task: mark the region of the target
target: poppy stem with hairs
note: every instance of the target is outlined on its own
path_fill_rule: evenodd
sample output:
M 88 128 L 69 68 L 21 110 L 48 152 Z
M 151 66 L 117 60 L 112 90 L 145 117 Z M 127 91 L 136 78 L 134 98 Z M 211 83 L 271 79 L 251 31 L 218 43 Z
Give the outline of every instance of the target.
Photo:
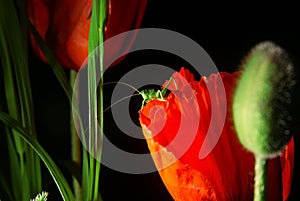
M 254 192 L 254 201 L 265 201 L 266 199 L 266 193 L 267 187 L 266 187 L 268 163 L 268 159 L 257 156 L 255 156 L 255 176 L 254 181 L 255 179 Z

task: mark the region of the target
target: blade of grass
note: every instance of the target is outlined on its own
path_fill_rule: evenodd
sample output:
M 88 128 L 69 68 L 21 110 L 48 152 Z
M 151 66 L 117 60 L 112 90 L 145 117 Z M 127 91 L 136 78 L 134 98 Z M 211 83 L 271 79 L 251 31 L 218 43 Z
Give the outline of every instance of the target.
M 77 133 L 75 126 L 75 124 L 72 112 L 73 112 L 71 109 L 70 117 L 70 121 L 71 141 L 71 154 L 73 162 L 77 164 L 77 165 L 81 165 L 81 147 L 80 140 Z M 73 187 L 75 196 L 75 200 L 79 200 L 78 201 L 82 200 L 82 190 L 81 186 L 82 174 L 80 174 L 81 178 L 79 179 L 74 177 L 74 174 L 73 177 Z M 74 71 L 70 71 L 70 85 L 73 87 L 77 76 L 77 73 Z
M 3 112 L 0 112 L 0 120 L 9 127 L 10 127 L 16 130 L 21 138 L 37 153 L 46 166 L 54 180 L 61 194 L 63 199 L 67 201 L 73 201 L 74 197 L 70 188 L 66 180 L 60 170 L 55 163 L 47 153 L 38 142 L 38 141 L 31 136 L 29 135 L 28 131 L 23 128 L 18 122 L 7 114 Z
M 89 183 L 88 185 L 89 179 L 89 156 L 88 152 L 84 147 L 82 150 L 83 154 L 82 173 L 82 196 L 85 200 L 87 197 L 89 189 L 88 187 Z
M 15 198 L 15 200 L 28 200 L 30 197 L 28 181 L 28 179 L 26 176 L 26 171 L 24 174 L 25 168 L 23 172 L 17 169 L 20 167 L 20 163 L 24 163 L 24 159 L 19 161 L 18 156 L 19 156 L 14 146 L 14 141 L 15 137 L 20 137 L 18 136 L 13 137 L 16 133 L 16 132 L 12 135 L 7 137 L 8 153 L 10 158 L 9 159 L 10 166 L 12 170 L 10 173 L 11 178 L 13 183 L 12 184 L 12 191 Z M 11 134 L 10 129 L 6 128 L 6 133 L 7 135 Z M 21 137 L 20 140 L 22 140 Z
M 63 68 L 51 50 L 46 43 L 39 34 L 33 25 L 29 21 L 29 28 L 34 37 L 35 41 L 40 47 L 56 77 L 60 83 L 66 94 L 71 103 L 72 99 L 72 93 L 73 91 L 70 83 L 74 81 L 68 79 Z M 75 192 L 75 196 L 76 200 L 82 200 L 81 198 L 87 198 L 83 195 L 87 195 L 88 188 L 88 177 L 89 173 L 88 168 L 88 155 L 87 151 L 83 148 L 82 153 L 83 160 L 82 167 L 82 184 L 83 188 L 81 194 L 78 184 L 75 184 L 74 188 Z M 78 133 L 74 130 L 73 124 L 74 120 L 71 115 L 71 127 L 72 144 L 72 148 L 77 150 L 72 151 L 72 155 L 73 159 L 77 160 L 80 156 L 78 156 L 78 145 L 78 141 L 77 143 L 78 137 L 74 135 Z M 84 130 L 78 108 L 76 105 L 72 105 L 75 110 L 75 114 L 77 119 L 76 120 L 79 125 L 80 130 L 81 128 L 81 133 L 84 133 Z M 75 80 L 76 73 L 77 72 L 71 71 L 71 78 Z M 83 199 L 88 201 L 88 199 Z
M 27 33 L 26 24 L 22 24 L 23 20 L 19 18 L 24 18 L 26 12 L 26 8 L 24 2 L 20 2 L 19 6 L 15 5 L 13 1 L 1 1 L 2 14 L 1 19 L 1 45 L 3 48 L 6 55 L 3 67 L 3 71 L 9 74 L 9 80 L 6 80 L 11 86 L 5 90 L 8 99 L 14 99 L 14 102 L 8 102 L 9 112 L 18 117 L 18 119 L 25 127 L 29 128 L 29 133 L 35 137 L 36 137 L 33 112 L 33 105 L 30 84 L 28 69 L 27 38 Z M 33 195 L 41 190 L 41 174 L 39 158 L 34 153 L 31 149 L 26 149 L 26 146 L 22 145 L 19 139 L 14 140 L 17 148 L 20 147 L 27 152 L 19 153 L 20 161 L 22 184 L 24 186 L 28 186 L 29 190 L 28 192 L 23 191 L 24 199 L 25 200 L 30 198 L 30 195 L 27 199 L 27 193 Z M 12 186 L 19 188 L 22 186 Z M 15 91 L 17 92 L 18 96 L 16 96 Z M 11 70 L 7 69 L 11 67 Z M 12 168 L 16 170 L 15 167 Z
M 89 159 L 90 163 L 90 171 L 89 177 L 90 185 L 90 189 L 88 193 L 88 198 L 91 200 L 102 200 L 99 194 L 100 161 L 102 152 L 103 126 L 103 70 L 103 54 L 104 54 L 102 46 L 100 46 L 104 40 L 104 30 L 106 14 L 106 0 L 93 0 L 91 22 L 89 35 L 88 48 L 89 55 L 88 64 L 88 89 L 89 111 L 89 146 L 95 156 L 95 159 L 91 154 Z M 98 88 L 98 97 L 97 94 L 97 83 L 96 79 L 97 73 L 100 74 L 100 85 Z M 97 116 L 100 116 L 99 121 L 100 131 L 98 131 L 98 120 Z M 98 142 L 100 142 L 100 148 L 99 146 Z M 95 59 L 99 57 L 99 60 Z
M 98 177 L 100 169 L 100 163 L 94 159 L 91 155 L 88 154 L 86 150 L 83 150 L 83 186 L 87 186 L 83 190 L 83 194 L 86 199 L 89 200 L 93 197 L 98 197 Z M 72 89 L 69 87 L 67 78 L 62 68 L 57 60 L 54 55 L 43 40 L 35 29 L 32 24 L 29 23 L 29 28 L 34 36 L 36 41 L 39 45 L 47 59 L 55 74 L 65 91 L 71 101 Z M 92 13 L 92 18 L 98 18 L 103 19 L 99 21 L 94 19 L 93 21 L 97 24 L 94 26 L 90 32 L 94 33 L 95 41 L 94 45 L 89 45 L 90 50 L 93 51 L 95 47 L 96 47 L 103 42 L 103 30 L 105 18 L 106 8 L 106 2 L 102 0 L 102 4 L 96 1 L 95 6 L 93 5 L 94 9 Z M 94 95 L 89 97 L 92 103 L 90 108 L 94 108 L 90 115 L 90 122 L 96 122 L 97 117 L 97 105 L 93 104 L 97 102 L 97 98 L 94 92 L 95 90 L 94 86 L 96 86 L 96 80 L 92 78 L 89 82 L 89 86 L 92 86 L 89 91 L 93 91 Z M 100 111 L 103 111 L 102 102 L 102 93 L 100 93 Z M 93 68 L 89 73 L 90 75 L 95 76 L 97 71 Z M 91 125 L 90 130 L 91 132 L 91 129 L 95 131 L 95 125 Z M 102 54 L 100 57 L 103 59 L 103 51 L 99 52 Z M 96 161 L 96 168 L 93 167 Z M 99 70 L 103 73 L 103 68 Z M 96 176 L 96 186 L 94 180 Z M 103 11 L 99 12 L 100 7 Z M 103 121 L 101 117 L 99 121 Z M 88 144 L 92 145 L 92 141 Z M 94 173 L 94 169 L 96 170 L 96 174 Z M 104 64 L 100 61 L 102 66 Z M 102 89 L 102 83 L 101 85 L 101 91 Z M 102 125 L 104 123 L 99 123 Z M 103 128 L 103 126 L 100 127 Z M 90 163 L 90 165 L 87 164 Z
M 24 168 L 24 160 L 23 155 L 25 152 L 25 145 L 21 138 L 17 135 L 17 131 L 5 127 L 3 130 L 7 135 L 6 139 L 4 138 L 7 141 L 8 159 L 9 170 L 10 169 L 6 183 L 3 176 L 1 179 L 2 184 L 7 190 L 8 188 L 11 200 L 22 200 L 30 197 L 29 196 L 28 185 L 25 185 L 25 189 L 21 192 L 18 187 L 22 186 L 22 177 L 26 177 Z M 13 79 L 12 72 L 12 68 L 9 61 L 8 51 L 1 51 L 6 47 L 5 42 L 1 36 L 0 38 L 0 55 L 2 59 L 2 66 L 6 66 L 9 68 L 2 68 L 3 78 L 3 83 L 4 95 L 1 99 L 1 106 L 0 110 L 3 110 L 3 107 L 8 106 L 8 110 L 13 117 L 17 119 L 19 118 L 18 110 L 15 106 L 17 105 Z M 2 26 L 0 26 L 0 35 L 2 35 Z M 5 104 L 8 102 L 9 104 Z M 14 197 L 14 199 L 11 198 Z
M 2 65 L 3 79 L 4 83 L 5 99 L 7 104 L 7 109 L 10 115 L 16 119 L 20 119 L 19 112 L 18 101 L 18 97 L 16 93 L 13 72 L 13 66 L 11 65 L 8 47 L 5 37 L 0 37 L 1 46 L 0 47 L 1 53 L 0 53 L 2 60 Z M 17 135 L 15 130 L 12 130 L 14 141 L 14 146 L 9 146 L 10 153 L 16 153 L 11 149 L 16 149 L 16 152 L 19 156 L 14 157 L 10 155 L 10 160 L 12 171 L 13 172 L 19 171 L 24 173 L 24 164 L 23 155 L 25 152 L 26 147 L 22 141 Z M 4 31 L 2 26 L 0 26 L 0 36 L 5 36 Z M 12 185 L 12 189 L 14 192 L 18 192 L 18 185 L 16 186 Z M 20 183 L 14 179 L 16 175 L 12 175 L 13 177 L 12 179 L 13 183 Z M 6 129 L 6 132 L 10 132 L 10 131 Z M 13 161 L 15 159 L 18 161 Z
M 9 53 L 9 49 L 4 37 L 1 37 L 0 40 L 1 44 L 0 48 L 1 52 L 0 54 L 2 59 L 2 63 L 3 69 L 2 67 L 3 75 L 4 87 L 6 102 L 10 104 L 6 104 L 10 115 L 14 117 L 16 119 L 20 119 L 18 106 L 19 104 L 17 100 L 18 100 L 18 96 L 17 96 L 15 88 L 16 88 L 14 80 L 13 66 L 11 64 Z M 16 147 L 18 154 L 22 155 L 25 151 L 24 144 L 20 143 L 22 141 L 18 142 L 19 140 L 17 136 L 15 140 L 16 142 Z M 4 32 L 2 26 L 0 28 L 0 35 L 3 36 Z M 14 132 L 16 131 L 11 131 Z
M 106 0 L 100 0 L 100 5 L 99 20 L 99 24 L 98 31 L 99 29 L 98 39 L 99 47 L 100 53 L 99 51 L 100 57 L 99 65 L 100 75 L 100 83 L 98 89 L 98 101 L 97 99 L 98 105 L 98 113 L 100 118 L 98 119 L 100 130 L 100 143 L 101 141 L 100 147 L 101 145 L 100 152 L 100 157 L 101 158 L 102 151 L 103 133 L 103 129 L 104 125 L 103 120 L 103 76 L 104 68 L 103 70 L 104 62 L 104 48 L 102 45 L 104 41 L 104 31 L 106 18 L 107 4 Z M 100 159 L 98 160 L 96 161 L 95 180 L 95 185 L 94 190 L 95 188 L 95 193 L 94 197 L 96 198 L 98 197 L 99 187 L 100 169 Z
M 98 27 L 97 22 L 98 24 L 98 19 L 97 12 L 98 14 L 99 0 L 94 0 L 92 7 L 92 15 L 91 19 L 89 36 L 88 47 L 89 58 L 88 59 L 88 107 L 89 113 L 88 111 L 89 121 L 88 133 L 89 139 L 88 146 L 91 152 L 97 157 L 95 150 L 96 149 L 94 145 L 97 141 L 97 132 L 98 134 L 97 125 L 97 101 L 96 90 L 97 86 L 96 79 L 97 72 L 96 69 L 98 64 L 96 60 L 98 56 L 98 50 L 96 49 L 98 45 L 97 35 L 98 31 L 97 29 Z M 94 173 L 95 165 L 95 159 L 90 153 L 89 161 L 88 190 L 88 194 L 84 196 L 89 200 L 93 200 L 94 201 L 93 196 L 94 191 L 95 171 Z
M 65 72 L 57 59 L 51 50 L 46 43 L 39 34 L 33 25 L 29 22 L 28 23 L 30 31 L 33 35 L 36 42 L 38 44 L 46 58 L 50 66 L 65 92 L 71 103 L 72 99 L 72 91 L 73 93 L 72 87 L 69 83 L 71 82 L 71 80 L 69 81 L 65 73 Z M 82 186 L 84 186 L 84 188 L 82 188 L 82 195 L 87 195 L 88 187 L 88 183 L 89 179 L 88 178 L 89 173 L 88 166 L 89 168 L 88 161 L 88 153 L 86 149 L 82 149 L 82 161 L 83 159 L 82 166 Z M 73 103 L 73 112 L 75 113 L 76 119 L 76 123 L 78 123 L 82 134 L 84 133 L 84 129 L 82 125 L 81 117 L 77 105 L 74 105 L 74 101 Z M 86 145 L 84 137 L 83 139 L 82 137 L 83 142 L 82 143 Z M 71 72 L 75 77 L 76 73 L 77 72 Z M 85 199 L 83 200 L 87 200 L 89 199 Z M 73 121 L 73 119 L 70 120 Z
M 28 20 L 28 26 L 30 31 L 33 35 L 36 42 L 38 44 L 46 58 L 48 62 L 56 77 L 60 83 L 65 92 L 67 96 L 70 101 L 72 100 L 72 89 L 69 83 L 71 83 L 70 82 L 65 72 L 57 59 L 51 50 L 39 34 L 33 25 Z

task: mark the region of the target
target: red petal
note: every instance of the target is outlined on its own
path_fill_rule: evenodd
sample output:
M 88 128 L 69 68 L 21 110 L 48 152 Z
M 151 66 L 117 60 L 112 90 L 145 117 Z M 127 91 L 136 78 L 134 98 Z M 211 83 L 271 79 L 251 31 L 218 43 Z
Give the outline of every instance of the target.
M 182 91 L 188 82 L 189 83 L 195 81 L 194 75 L 188 70 L 182 67 L 179 72 L 175 72 L 172 77 L 177 81 L 174 82 L 172 81 L 169 86 L 168 89 L 171 90 L 178 90 Z M 164 87 L 166 86 L 169 81 L 166 81 L 163 86 Z
M 148 146 L 152 154 L 152 157 L 157 167 L 161 167 L 168 166 L 165 168 L 159 170 L 160 176 L 169 192 L 176 201 L 201 201 L 205 200 L 210 201 L 216 201 L 217 199 L 215 190 L 208 179 L 202 174 L 198 171 L 191 168 L 188 165 L 184 164 L 178 160 L 176 160 L 175 156 L 170 152 L 169 152 L 151 138 L 147 138 Z M 152 134 L 148 129 L 143 126 L 143 132 L 146 137 Z
M 292 180 L 293 176 L 294 158 L 294 139 L 292 138 L 285 149 L 281 155 L 280 159 L 282 171 L 282 177 L 283 195 L 283 199 L 284 201 L 288 200 L 288 197 L 290 193 L 291 189 Z
M 49 45 L 63 66 L 78 70 L 88 55 L 88 40 L 92 0 L 55 0 L 51 1 L 39 0 L 28 0 L 28 13 L 30 20 L 42 37 Z M 134 0 L 129 3 L 125 1 L 109 0 L 109 13 L 105 34 L 105 39 L 108 39 L 118 34 L 129 30 L 138 28 L 141 23 L 146 6 L 147 0 Z M 130 38 L 125 38 L 116 42 L 114 47 L 108 48 L 106 51 L 107 59 L 120 53 L 120 51 L 127 52 L 131 45 L 134 39 L 134 36 Z M 36 53 L 44 60 L 47 61 L 34 41 L 32 36 L 31 38 L 32 46 Z
M 198 82 L 192 80 L 185 69 L 180 71 L 181 76 L 189 76 L 189 81 L 185 81 L 180 77 L 178 73 L 173 76 L 178 84 L 180 91 L 176 91 L 169 95 L 165 102 L 157 101 L 150 102 L 141 110 L 140 122 L 146 126 L 155 135 L 152 139 L 171 153 L 183 164 L 204 176 L 214 188 L 218 200 L 253 200 L 254 170 L 254 159 L 253 155 L 244 149 L 237 138 L 232 121 L 232 113 L 231 108 L 234 90 L 236 86 L 236 81 L 240 74 L 239 72 L 231 74 L 225 73 L 219 73 L 223 81 L 219 80 L 217 75 L 212 75 L 207 78 L 203 78 Z M 291 156 L 293 151 L 290 144 L 287 149 L 287 153 L 285 157 L 281 157 L 281 164 L 278 157 L 269 161 L 268 184 L 268 200 L 281 200 L 282 196 L 286 197 L 289 191 L 291 178 L 292 164 Z M 201 160 L 198 156 L 210 125 L 215 129 L 222 128 L 221 136 L 217 144 L 207 157 Z M 225 126 L 221 125 L 221 109 L 224 102 L 227 106 Z M 192 143 L 188 148 L 186 152 L 184 149 L 185 143 L 190 139 L 193 134 L 193 128 L 197 128 L 196 137 Z M 220 112 L 211 119 L 211 105 L 213 103 L 218 107 Z M 192 97 L 190 93 L 188 85 L 191 86 L 197 98 L 198 105 Z M 157 104 L 164 108 L 159 112 L 155 109 L 151 110 Z M 222 82 L 227 95 L 221 96 Z M 179 142 L 173 143 L 178 135 L 182 136 Z M 283 174 L 283 188 L 282 190 L 281 173 Z M 164 109 L 165 115 L 160 115 Z M 161 122 L 165 122 L 164 128 Z M 285 166 L 282 171 L 281 166 Z M 200 116 L 200 122 L 197 121 Z M 210 89 L 208 92 L 208 85 Z

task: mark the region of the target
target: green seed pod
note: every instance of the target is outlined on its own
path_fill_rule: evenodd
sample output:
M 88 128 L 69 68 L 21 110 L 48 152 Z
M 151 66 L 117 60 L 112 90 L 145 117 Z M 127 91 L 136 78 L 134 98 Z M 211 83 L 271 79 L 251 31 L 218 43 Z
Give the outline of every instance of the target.
M 292 119 L 291 112 L 292 94 L 295 84 L 294 69 L 285 51 L 271 42 L 263 42 L 253 48 L 242 64 L 243 71 L 234 96 L 233 107 L 233 118 L 235 127 L 240 141 L 244 147 L 252 152 L 257 156 L 270 158 L 278 155 L 291 138 L 291 127 Z

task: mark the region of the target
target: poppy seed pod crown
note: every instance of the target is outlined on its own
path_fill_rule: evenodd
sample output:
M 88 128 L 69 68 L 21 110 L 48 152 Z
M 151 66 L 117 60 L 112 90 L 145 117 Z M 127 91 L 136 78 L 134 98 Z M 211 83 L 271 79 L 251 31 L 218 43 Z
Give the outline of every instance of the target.
M 281 48 L 270 42 L 263 42 L 254 47 L 245 60 L 243 64 L 243 72 L 240 79 L 234 96 L 233 109 L 233 115 L 235 127 L 239 138 L 244 147 L 253 152 L 256 156 L 271 157 L 277 156 L 291 138 L 291 127 L 292 119 L 291 114 L 292 94 L 295 84 L 294 69 L 286 52 Z

